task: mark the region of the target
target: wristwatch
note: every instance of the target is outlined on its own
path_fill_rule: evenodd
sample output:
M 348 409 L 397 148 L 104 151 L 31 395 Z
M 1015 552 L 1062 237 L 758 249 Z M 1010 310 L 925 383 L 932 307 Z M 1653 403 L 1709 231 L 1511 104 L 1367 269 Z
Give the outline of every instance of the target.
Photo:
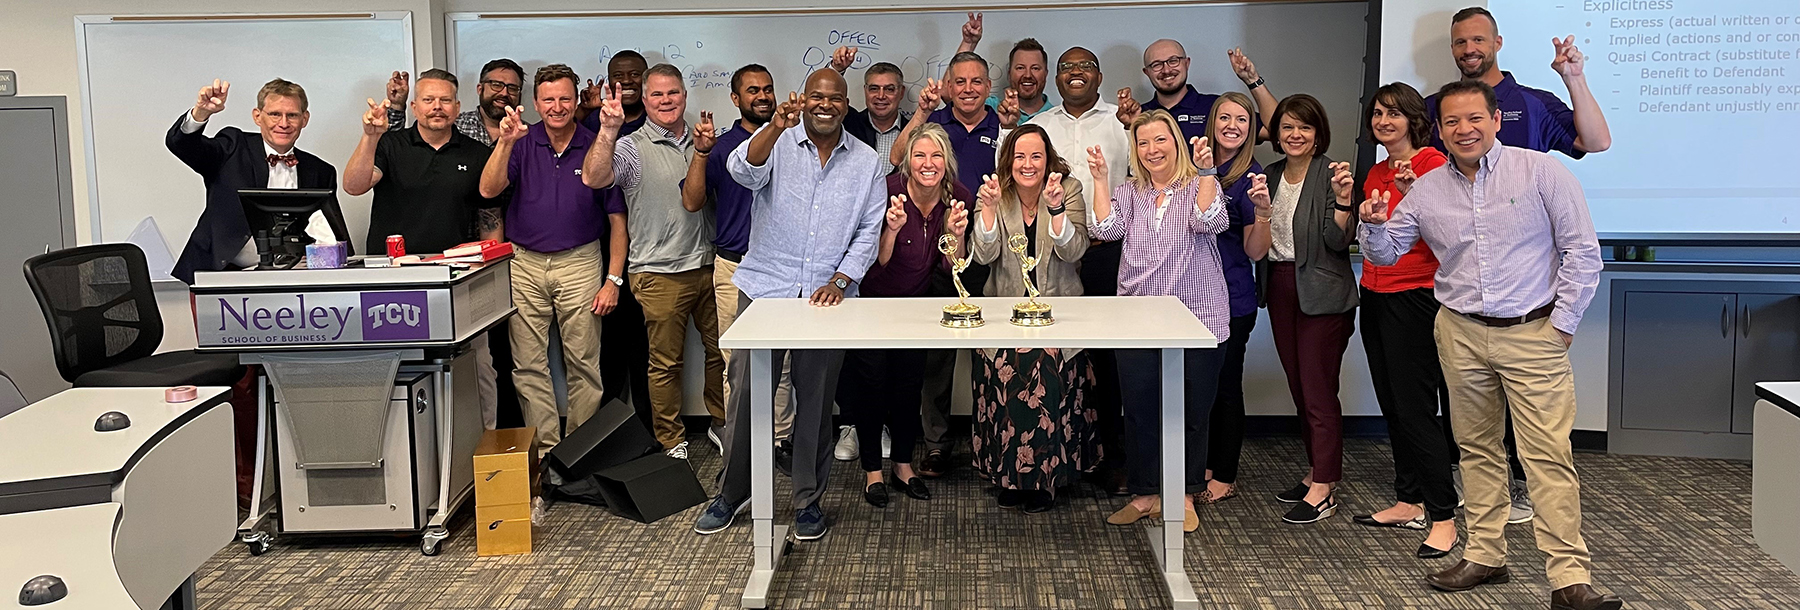
M 840 277 L 832 278 L 832 284 L 841 291 L 847 290 L 850 283 L 848 279 Z
M 608 274 L 605 277 L 606 280 L 612 283 L 616 286 L 622 287 L 624 283 L 624 278 L 616 275 Z
M 1333 206 L 1335 210 L 1339 211 L 1348 212 L 1354 212 L 1356 208 L 1354 206 L 1342 204 L 1334 204 Z

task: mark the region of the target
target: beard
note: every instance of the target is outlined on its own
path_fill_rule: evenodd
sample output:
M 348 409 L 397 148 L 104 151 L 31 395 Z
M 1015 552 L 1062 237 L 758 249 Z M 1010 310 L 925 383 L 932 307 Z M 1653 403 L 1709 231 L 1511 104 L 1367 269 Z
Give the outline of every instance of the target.
M 507 104 L 496 104 L 496 101 L 505 101 L 500 97 L 497 96 L 481 99 L 480 110 L 488 119 L 496 120 L 496 121 L 505 117 Z
M 1183 92 L 1186 87 L 1186 82 L 1178 83 L 1167 89 L 1155 84 L 1155 81 L 1152 81 L 1153 87 L 1159 94 L 1166 95 L 1175 95 Z
M 752 124 L 758 125 L 762 125 L 767 123 L 771 120 L 774 113 L 774 107 L 771 105 L 768 110 L 760 113 L 752 107 L 740 107 L 740 115 L 742 119 Z
M 1495 60 L 1493 56 L 1489 55 L 1485 55 L 1477 65 L 1473 72 L 1463 70 L 1460 61 L 1456 64 L 1464 79 L 1473 79 L 1481 77 L 1492 69 L 1495 65 Z

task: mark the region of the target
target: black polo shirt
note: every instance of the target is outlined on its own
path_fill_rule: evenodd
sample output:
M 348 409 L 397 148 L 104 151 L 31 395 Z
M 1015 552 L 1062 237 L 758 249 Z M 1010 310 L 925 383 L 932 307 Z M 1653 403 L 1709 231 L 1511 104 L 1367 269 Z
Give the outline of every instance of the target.
M 477 211 L 482 208 L 503 206 L 505 198 L 484 199 L 479 192 L 479 180 L 492 148 L 455 130 L 443 147 L 435 149 L 425 141 L 415 123 L 411 128 L 384 133 L 377 145 L 374 164 L 383 176 L 374 188 L 366 252 L 385 252 L 385 237 L 396 234 L 404 236 L 408 254 L 436 254 L 476 237 Z

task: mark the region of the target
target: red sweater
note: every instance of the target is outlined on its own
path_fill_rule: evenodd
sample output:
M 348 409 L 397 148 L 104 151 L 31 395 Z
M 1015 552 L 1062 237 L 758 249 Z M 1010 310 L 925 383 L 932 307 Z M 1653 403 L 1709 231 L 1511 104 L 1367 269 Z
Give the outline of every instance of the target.
M 1364 258 L 1361 285 L 1375 292 L 1394 293 L 1413 289 L 1434 287 L 1434 275 L 1439 265 L 1438 260 L 1423 240 L 1419 241 L 1392 266 L 1375 265 Z M 1371 167 L 1365 181 L 1364 192 L 1374 189 L 1393 192 L 1388 211 L 1391 216 L 1404 197 L 1395 187 L 1394 170 L 1390 162 L 1383 162 Z M 1426 148 L 1419 151 L 1410 161 L 1415 175 L 1421 176 L 1446 164 L 1448 160 L 1443 153 L 1434 148 Z

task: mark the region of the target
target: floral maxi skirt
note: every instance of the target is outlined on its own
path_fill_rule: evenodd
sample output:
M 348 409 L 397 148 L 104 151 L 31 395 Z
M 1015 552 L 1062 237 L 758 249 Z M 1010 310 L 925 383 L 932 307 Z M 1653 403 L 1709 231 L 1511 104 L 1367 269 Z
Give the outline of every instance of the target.
M 1090 471 L 1101 461 L 1101 449 L 1096 441 L 1096 411 L 1085 404 L 1085 394 L 1095 385 L 1093 369 L 1085 351 L 1065 361 L 1056 350 L 1030 349 L 1000 349 L 989 355 L 987 350 L 976 350 L 972 355 L 974 392 L 972 441 L 975 469 L 992 483 L 1006 489 L 1051 491 L 1072 485 L 1082 473 Z

